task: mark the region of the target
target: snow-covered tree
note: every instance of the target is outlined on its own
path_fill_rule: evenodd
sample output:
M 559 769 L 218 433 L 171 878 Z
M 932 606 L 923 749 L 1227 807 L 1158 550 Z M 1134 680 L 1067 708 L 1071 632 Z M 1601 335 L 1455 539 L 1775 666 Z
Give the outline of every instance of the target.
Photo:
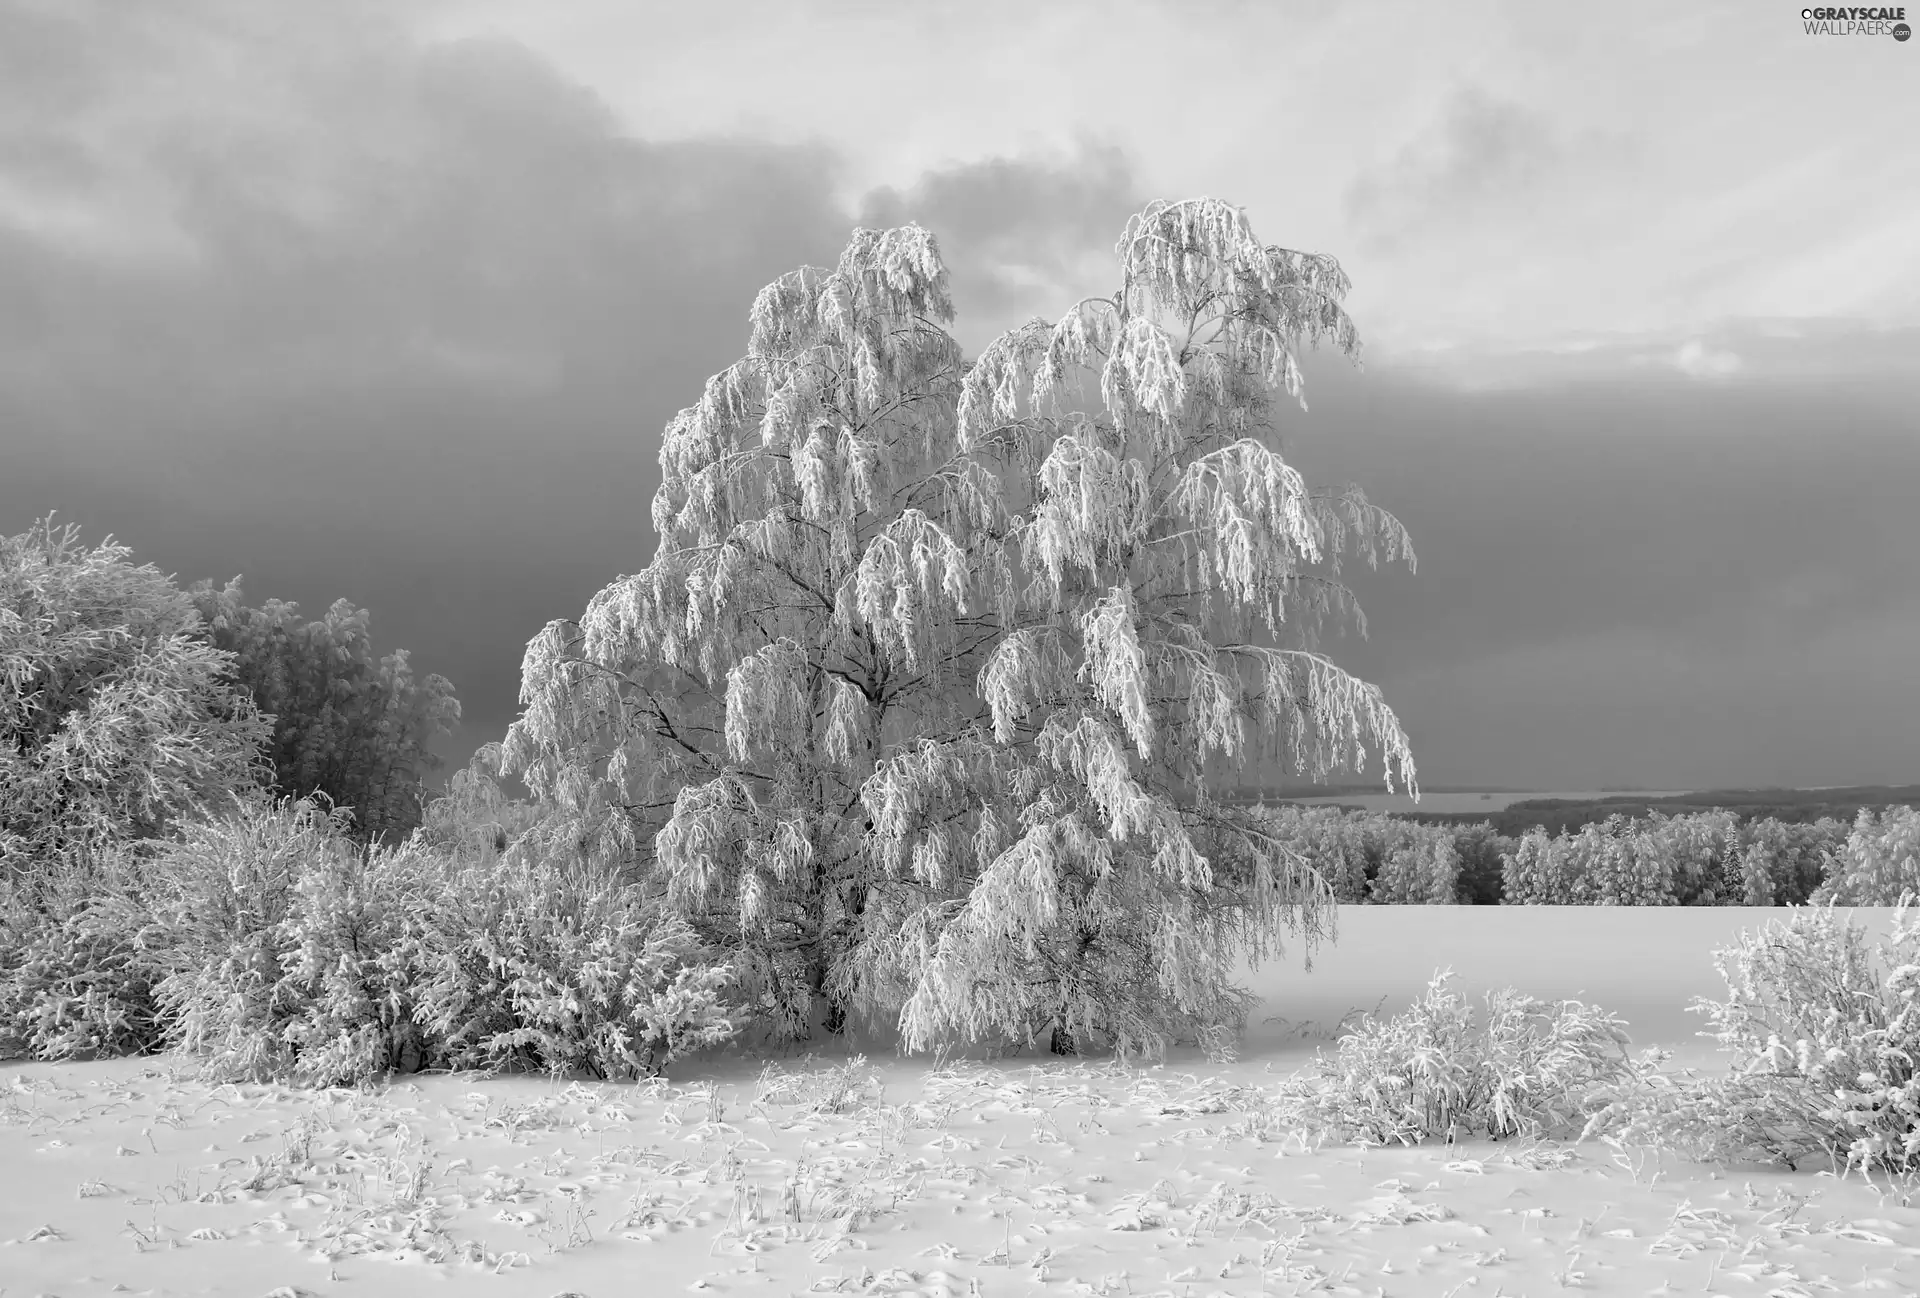
M 0 540 L 0 864 L 13 874 L 87 862 L 113 847 L 161 839 L 180 816 L 257 787 L 264 773 L 261 748 L 272 732 L 248 697 L 226 682 L 234 658 L 206 643 L 192 600 L 150 564 L 132 566 L 129 548 L 108 538 L 92 550 L 77 545 L 78 528 L 54 529 L 51 514 L 25 533 Z
M 337 599 L 321 620 L 300 618 L 297 604 L 271 599 L 259 608 L 243 605 L 240 577 L 218 589 L 209 580 L 196 583 L 187 592 L 202 620 L 206 640 L 234 656 L 232 679 L 270 720 L 274 731 L 266 749 L 274 774 L 270 793 L 275 797 L 305 798 L 324 793 L 332 806 L 352 809 L 352 837 L 364 847 L 383 839 L 396 844 L 422 822 L 425 777 L 445 764 L 429 747 L 435 733 L 450 734 L 462 715 L 451 682 L 436 673 L 417 680 L 404 649 L 376 659 L 372 649 L 369 611 Z
M 558 807 L 566 833 L 546 835 L 585 868 L 634 871 L 722 950 L 766 1022 L 798 1035 L 821 999 L 830 1030 L 848 1014 L 899 1025 L 904 1047 L 1047 1034 L 1058 1052 L 1102 1042 L 1125 1054 L 1157 1054 L 1176 1039 L 1228 1037 L 1251 1002 L 1232 977 L 1242 957 L 1269 957 L 1284 923 L 1316 940 L 1335 909 L 1327 883 L 1254 812 L 1223 805 L 1208 790 L 1240 771 L 1363 769 L 1370 748 L 1413 787 L 1408 741 L 1380 694 L 1314 648 L 1329 614 L 1363 620 L 1339 573 L 1342 552 L 1414 562 L 1404 528 L 1355 488 L 1316 492 L 1283 457 L 1269 418 L 1273 394 L 1301 395 L 1298 349 L 1324 340 L 1354 354 L 1344 275 L 1335 260 L 1259 243 L 1240 209 L 1205 199 L 1149 205 L 1123 231 L 1120 291 L 1002 334 L 969 363 L 948 331 L 953 309 L 934 237 L 921 227 L 856 231 L 835 269 L 799 268 L 766 287 L 752 306 L 750 348 L 665 429 L 653 562 L 601 590 L 578 622 L 555 621 L 530 642 L 500 768 Z

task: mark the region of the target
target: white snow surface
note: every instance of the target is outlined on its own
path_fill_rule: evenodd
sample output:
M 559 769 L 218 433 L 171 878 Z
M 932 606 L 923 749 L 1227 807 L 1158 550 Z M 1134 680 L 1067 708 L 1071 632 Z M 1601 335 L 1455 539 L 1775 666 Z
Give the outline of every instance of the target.
M 1307 974 L 1298 950 L 1250 977 L 1265 1000 L 1231 1065 L 1180 1051 L 1157 1069 L 1024 1055 L 904 1060 L 872 1037 L 770 1061 L 726 1055 L 688 1061 L 649 1084 L 427 1074 L 364 1092 L 207 1083 L 178 1058 L 0 1065 L 0 1294 L 336 1295 L 624 1295 L 734 1293 L 1245 1295 L 1327 1293 L 1379 1298 L 1560 1293 L 1772 1295 L 1920 1292 L 1920 1212 L 1897 1187 L 1822 1171 L 1695 1165 L 1659 1150 L 1516 1140 L 1372 1149 L 1253 1139 L 1241 1129 L 1258 1094 L 1332 1044 L 1325 1031 L 1350 1009 L 1402 1011 L 1444 965 L 1477 1007 L 1484 990 L 1508 985 L 1544 1000 L 1577 998 L 1627 1017 L 1635 1045 L 1675 1048 L 1669 1068 L 1726 1069 L 1691 998 L 1726 996 L 1711 950 L 1786 913 L 1741 908 L 1348 908 Z M 1881 938 L 1892 926 L 1890 908 L 1843 912 Z

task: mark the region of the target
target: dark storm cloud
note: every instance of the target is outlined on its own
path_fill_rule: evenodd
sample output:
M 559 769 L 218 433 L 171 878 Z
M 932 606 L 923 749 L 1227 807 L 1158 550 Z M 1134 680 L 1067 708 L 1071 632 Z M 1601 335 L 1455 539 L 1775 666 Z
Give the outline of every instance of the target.
M 46 178 L 9 166 L 0 178 L 37 205 L 0 203 L 0 273 L 10 346 L 0 389 L 10 471 L 0 477 L 0 531 L 15 532 L 52 507 L 96 539 L 109 530 L 184 580 L 244 574 L 250 599 L 292 598 L 314 616 L 342 594 L 373 610 L 375 636 L 454 680 L 468 711 L 459 756 L 512 719 L 523 643 L 549 618 L 577 613 L 599 585 L 647 562 L 660 427 L 744 347 L 747 307 L 762 284 L 799 262 L 832 260 L 850 224 L 831 202 L 832 159 L 819 152 L 734 141 L 657 145 L 621 137 L 601 104 L 510 44 L 416 47 L 396 32 L 339 23 L 302 51 L 212 5 L 157 32 L 105 23 L 42 23 L 34 40 L 38 81 L 16 132 L 38 150 L 86 153 L 99 176 L 93 195 L 52 191 Z M 98 76 L 158 46 L 180 61 L 174 84 Z M 81 220 L 63 216 L 103 189 L 118 202 Z M 237 53 L 252 69 L 239 86 L 222 79 Z M 114 228 L 123 216 L 170 231 Z M 271 85 L 268 103 L 239 94 Z
M 1381 684 L 1411 733 L 1429 782 L 1498 782 L 1569 788 L 1628 782 L 1671 787 L 1739 781 L 1825 783 L 1910 777 L 1920 763 L 1920 708 L 1904 666 L 1920 641 L 1920 513 L 1908 504 L 1920 473 L 1920 440 L 1903 381 L 1890 375 L 1842 381 L 1743 374 L 1706 386 L 1674 373 L 1499 391 L 1454 391 L 1378 364 L 1361 375 L 1324 361 L 1308 370 L 1312 412 L 1285 422 L 1289 452 L 1313 483 L 1356 481 L 1410 528 L 1420 569 L 1353 573 L 1373 638 L 1329 641 L 1335 658 Z
M 660 428 L 746 347 L 748 306 L 764 283 L 802 263 L 833 265 L 856 219 L 832 201 L 836 159 L 826 151 L 724 139 L 654 143 L 623 135 L 602 103 L 518 46 L 495 41 L 421 46 L 371 8 L 333 11 L 207 3 L 127 19 L 103 9 L 5 10 L 0 97 L 0 416 L 6 430 L 0 533 L 13 534 L 53 507 L 95 541 L 109 531 L 185 581 L 244 573 L 249 599 L 294 598 L 312 616 L 343 595 L 372 610 L 377 640 L 452 678 L 467 710 L 458 759 L 513 719 L 523 645 L 549 618 L 577 615 L 596 589 L 649 559 Z M 904 202 L 935 221 L 960 274 L 984 266 L 991 306 L 1019 298 L 996 274 L 1025 254 L 1041 273 L 1070 262 L 1087 229 L 1108 249 L 1126 215 L 1124 162 L 1084 152 L 1055 176 L 1044 163 L 990 162 L 938 175 L 866 205 L 882 221 Z

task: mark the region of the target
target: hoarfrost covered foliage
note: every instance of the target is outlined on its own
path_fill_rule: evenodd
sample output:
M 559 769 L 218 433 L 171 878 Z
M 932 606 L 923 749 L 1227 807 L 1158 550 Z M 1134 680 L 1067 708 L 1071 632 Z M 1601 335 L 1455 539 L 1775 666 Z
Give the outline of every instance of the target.
M 1908 890 L 1920 891 L 1920 809 L 1895 805 L 1878 814 L 1862 807 L 1844 845 L 1813 899 L 1817 903 L 1836 902 L 1842 905 L 1888 905 Z
M 226 683 L 233 657 L 205 643 L 192 601 L 153 566 L 127 563 L 131 550 L 108 539 L 90 550 L 79 545 L 77 527 L 55 529 L 50 515 L 21 535 L 0 539 L 0 874 L 41 873 L 74 867 L 126 844 L 162 839 L 175 821 L 201 802 L 256 786 L 266 774 L 259 751 L 271 730 L 246 696 Z
M 1381 813 L 1353 813 L 1337 807 L 1286 806 L 1264 811 L 1272 833 L 1314 863 L 1341 904 L 1455 904 L 1463 900 L 1462 860 L 1458 839 L 1472 836 L 1447 827 L 1427 825 Z
M 1692 1010 L 1712 1017 L 1716 1042 L 1735 1060 L 1727 1076 L 1678 1079 L 1650 1072 L 1635 1084 L 1607 1087 L 1582 1133 L 1619 1142 L 1667 1144 L 1701 1161 L 1763 1160 L 1792 1168 L 1817 1159 L 1834 1170 L 1905 1174 L 1920 1171 L 1920 922 L 1907 915 L 1915 893 L 1900 896 L 1889 941 L 1879 951 L 1889 968 L 1883 971 L 1863 947 L 1861 930 L 1835 916 L 1831 904 L 1794 910 L 1787 922 L 1768 924 L 1762 933 L 1743 933 L 1737 946 L 1715 951 L 1715 964 L 1730 989 L 1726 1003 L 1697 1000 Z
M 1050 1035 L 1056 1050 L 1101 1041 L 1129 1055 L 1241 1022 L 1250 999 L 1230 978 L 1241 957 L 1269 955 L 1284 921 L 1318 940 L 1334 909 L 1328 883 L 1258 815 L 1214 800 L 1211 781 L 1258 761 L 1318 775 L 1380 758 L 1389 784 L 1415 776 L 1404 733 L 1379 693 L 1315 649 L 1329 616 L 1365 624 L 1340 573 L 1342 555 L 1414 562 L 1405 529 L 1356 489 L 1312 490 L 1280 453 L 1270 417 L 1275 392 L 1300 396 L 1299 347 L 1324 341 L 1352 354 L 1358 338 L 1340 304 L 1349 285 L 1335 260 L 1260 243 L 1238 208 L 1201 199 L 1149 205 L 1122 232 L 1119 291 L 1005 333 L 969 363 L 952 337 L 947 275 L 932 235 L 918 227 L 856 231 L 835 269 L 799 268 L 766 287 L 752 306 L 748 351 L 667 426 L 652 520 L 661 540 L 651 564 L 596 594 L 579 622 L 555 621 L 527 646 L 519 718 L 504 741 L 501 767 L 558 807 L 568 830 L 551 838 L 585 869 L 644 881 L 731 963 L 759 1022 L 788 1037 L 850 1014 L 897 1025 L 909 1050 L 954 1040 Z
M 0 1040 L 39 1059 L 170 1047 L 198 1058 L 210 1076 L 337 1086 L 423 1068 L 535 1068 L 610 1076 L 652 1075 L 678 1056 L 732 1036 L 727 967 L 687 926 L 634 886 L 609 887 L 495 851 L 491 828 L 474 851 L 417 836 L 396 848 L 354 842 L 345 808 L 237 797 L 223 815 L 190 820 L 114 888 L 98 865 L 91 895 L 41 909 L 36 928 L 21 928 L 26 908 L 7 905 L 0 934 Z M 469 778 L 454 809 L 429 808 L 435 826 L 499 794 L 482 776 Z
M 1841 826 L 1830 818 L 1807 826 L 1759 819 L 1743 825 L 1731 811 L 1713 811 L 1670 817 L 1658 811 L 1641 820 L 1616 815 L 1570 834 L 1551 836 L 1539 827 L 1518 840 L 1505 858 L 1502 899 L 1508 904 L 1579 905 L 1796 905 L 1806 903 L 1827 875 L 1842 844 Z M 1877 904 L 1893 904 L 1898 890 L 1862 893 L 1883 896 Z
M 1319 1052 L 1310 1075 L 1283 1082 L 1254 1134 L 1269 1135 L 1294 1126 L 1322 1132 L 1344 1142 L 1412 1145 L 1431 1138 L 1540 1137 L 1571 1134 L 1590 1116 L 1589 1096 L 1637 1078 L 1641 1071 L 1627 1054 L 1625 1024 L 1616 1017 L 1571 999 L 1551 1007 L 1506 988 L 1487 995 L 1485 1020 L 1480 1022 L 1464 999 L 1443 989 L 1452 972 L 1444 970 L 1429 983 L 1427 995 L 1402 1015 L 1384 1022 L 1369 1015 L 1342 1037 L 1333 1058 Z
M 1713 955 L 1730 994 L 1724 1003 L 1697 998 L 1692 1011 L 1711 1017 L 1728 1070 L 1720 1077 L 1662 1071 L 1672 1052 L 1654 1049 L 1632 1059 L 1621 1020 L 1573 1000 L 1549 1008 L 1507 989 L 1489 994 L 1485 1024 L 1436 977 L 1425 999 L 1389 1022 L 1366 1015 L 1331 1057 L 1320 1052 L 1309 1070 L 1282 1083 L 1249 1127 L 1260 1138 L 1314 1130 L 1346 1142 L 1415 1144 L 1452 1135 L 1598 1138 L 1615 1146 L 1656 1144 L 1703 1163 L 1769 1162 L 1793 1169 L 1814 1161 L 1838 1172 L 1911 1176 L 1920 1168 L 1920 924 L 1907 917 L 1914 893 L 1901 896 L 1881 967 L 1864 948 L 1861 930 L 1826 907 L 1801 908 Z
M 118 1056 L 149 1051 L 160 1043 L 161 1031 L 153 991 L 155 971 L 136 942 L 143 914 L 129 887 L 125 852 L 93 861 L 84 871 L 64 870 L 29 878 L 0 879 L 0 1053 L 55 1060 Z

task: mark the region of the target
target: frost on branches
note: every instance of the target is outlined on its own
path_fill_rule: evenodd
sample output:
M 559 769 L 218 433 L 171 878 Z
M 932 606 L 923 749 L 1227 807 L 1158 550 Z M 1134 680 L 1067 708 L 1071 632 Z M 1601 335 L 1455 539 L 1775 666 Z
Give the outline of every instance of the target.
M 661 540 L 651 565 L 602 589 L 579 622 L 554 622 L 530 643 L 501 767 L 557 806 L 563 831 L 543 836 L 582 867 L 635 874 L 727 956 L 761 1023 L 797 1037 L 820 1007 L 833 1031 L 850 1015 L 898 1025 L 905 1048 L 1049 1034 L 1056 1051 L 1103 1043 L 1126 1055 L 1157 1055 L 1179 1038 L 1226 1043 L 1252 1001 L 1231 979 L 1242 958 L 1272 955 L 1283 922 L 1315 941 L 1335 908 L 1327 883 L 1254 812 L 1219 804 L 1208 789 L 1249 764 L 1321 776 L 1381 756 L 1388 786 L 1415 778 L 1405 735 L 1380 695 L 1313 648 L 1329 614 L 1364 622 L 1339 574 L 1342 553 L 1414 562 L 1404 528 L 1356 490 L 1311 491 L 1278 451 L 1268 415 L 1275 390 L 1299 397 L 1298 347 L 1325 339 L 1352 355 L 1358 339 L 1340 304 L 1348 285 L 1335 260 L 1259 244 L 1239 209 L 1206 199 L 1148 206 L 1120 238 L 1121 289 L 1002 335 L 969 363 L 947 331 L 953 311 L 934 237 L 920 227 L 856 231 L 836 270 L 794 270 L 764 289 L 752 307 L 749 351 L 667 426 L 652 520 Z

